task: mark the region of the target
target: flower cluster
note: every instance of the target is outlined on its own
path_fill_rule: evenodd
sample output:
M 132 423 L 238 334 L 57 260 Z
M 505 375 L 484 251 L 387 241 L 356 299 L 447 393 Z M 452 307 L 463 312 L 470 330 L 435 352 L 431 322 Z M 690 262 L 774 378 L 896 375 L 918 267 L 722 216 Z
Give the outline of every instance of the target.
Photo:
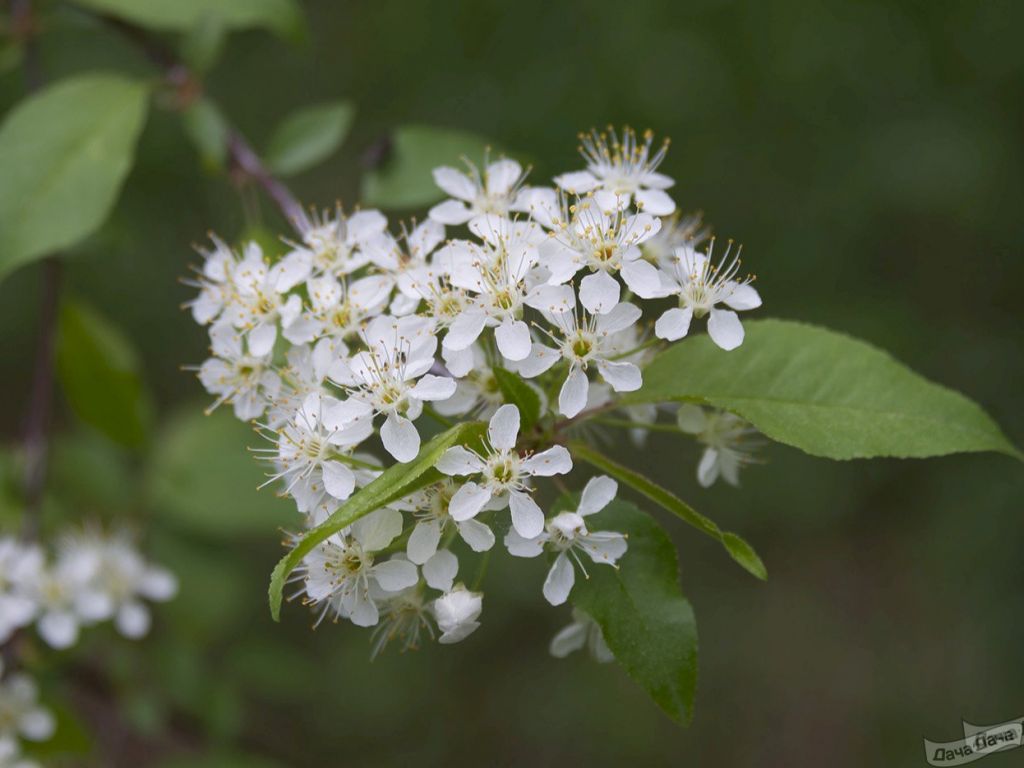
M 540 591 L 553 606 L 566 602 L 577 577 L 590 564 L 615 565 L 627 552 L 627 539 L 591 523 L 616 495 L 616 483 L 606 476 L 590 479 L 573 511 L 544 512 L 553 495 L 543 479 L 565 476 L 574 468 L 565 433 L 620 407 L 638 431 L 657 418 L 660 409 L 619 406 L 616 396 L 642 387 L 643 367 L 659 347 L 682 338 L 704 317 L 711 340 L 727 351 L 743 343 L 743 329 L 737 312 L 759 307 L 761 298 L 741 269 L 738 248 L 717 249 L 697 217 L 681 217 L 668 191 L 675 182 L 658 171 L 669 145 L 656 145 L 651 134 L 609 130 L 580 137 L 585 168 L 556 176 L 552 186 L 529 186 L 523 167 L 513 159 L 434 169 L 435 183 L 450 198 L 431 208 L 427 219 L 390 232 L 386 218 L 376 210 L 328 211 L 299 223 L 300 235 L 271 260 L 252 242 L 237 250 L 215 238 L 195 279 L 194 319 L 209 328 L 212 356 L 199 367 L 199 378 L 218 404 L 230 405 L 239 419 L 253 421 L 269 442 L 259 453 L 272 469 L 267 473 L 294 501 L 307 528 L 320 524 L 389 465 L 415 461 L 426 438 L 457 420 L 488 420 L 482 440 L 450 448 L 435 464 L 443 478 L 338 530 L 307 555 L 293 577 L 293 593 L 314 609 L 317 624 L 327 617 L 375 627 L 376 649 L 394 639 L 411 648 L 426 634 L 444 643 L 460 641 L 478 626 L 483 596 L 460 580 L 460 560 L 490 550 L 499 538 L 514 557 L 551 556 L 552 565 Z M 740 461 L 726 443 L 733 432 L 717 430 L 714 459 L 702 461 L 701 477 L 733 477 Z M 582 643 L 607 651 L 580 616 L 578 626 L 556 643 L 561 655 Z M 541 409 L 528 417 L 506 387 L 509 376 Z M 707 429 L 695 430 L 709 446 Z
M 145 560 L 125 531 L 107 532 L 95 527 L 68 533 L 59 538 L 54 556 L 50 557 L 39 544 L 24 542 L 12 536 L 0 536 L 0 643 L 8 643 L 15 632 L 33 625 L 40 638 L 53 649 L 68 649 L 77 642 L 81 628 L 110 620 L 122 636 L 136 640 L 147 633 L 152 622 L 147 601 L 163 602 L 173 597 L 178 589 L 174 574 Z M 0 765 L 30 766 L 34 764 L 20 760 L 19 737 L 35 741 L 47 740 L 55 729 L 52 716 L 36 704 L 36 685 L 24 672 L 13 672 L 0 679 Z

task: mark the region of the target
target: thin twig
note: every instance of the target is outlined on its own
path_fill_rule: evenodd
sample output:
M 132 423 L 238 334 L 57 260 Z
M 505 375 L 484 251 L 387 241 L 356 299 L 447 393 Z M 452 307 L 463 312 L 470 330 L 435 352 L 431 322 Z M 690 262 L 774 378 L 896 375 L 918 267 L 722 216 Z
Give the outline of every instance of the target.
M 259 156 L 242 133 L 232 127 L 228 134 L 226 148 L 231 164 L 246 177 L 256 182 L 274 203 L 291 226 L 301 234 L 308 223 L 308 218 L 301 204 L 288 187 L 268 171 Z M 153 65 L 162 71 L 167 82 L 186 95 L 184 107 L 202 91 L 199 79 L 177 55 L 142 28 L 113 16 L 98 14 L 99 19 L 139 49 Z

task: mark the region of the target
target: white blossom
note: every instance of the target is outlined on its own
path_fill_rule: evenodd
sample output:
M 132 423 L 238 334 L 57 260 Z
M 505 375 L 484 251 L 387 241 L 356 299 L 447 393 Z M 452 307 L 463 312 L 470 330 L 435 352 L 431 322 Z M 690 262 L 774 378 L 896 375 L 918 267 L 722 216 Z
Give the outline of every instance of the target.
M 32 595 L 32 586 L 41 574 L 44 564 L 43 552 L 38 546 L 23 543 L 13 536 L 2 536 L 0 540 L 0 643 L 6 642 L 14 631 L 29 624 L 36 616 L 37 604 Z
M 251 354 L 258 357 L 265 356 L 273 350 L 278 331 L 278 322 L 285 330 L 299 317 L 302 309 L 301 300 L 297 294 L 286 295 L 288 291 L 304 279 L 301 271 L 284 260 L 271 267 L 265 262 L 260 246 L 253 241 L 246 245 L 244 258 L 237 266 L 234 273 L 235 300 L 224 314 L 234 326 L 244 333 Z
M 587 648 L 592 658 L 601 663 L 613 662 L 614 657 L 606 642 L 600 626 L 587 614 L 574 608 L 572 612 L 572 622 L 559 631 L 552 639 L 548 649 L 551 655 L 557 658 L 564 658 L 575 651 Z
M 510 530 L 504 541 L 511 555 L 522 557 L 536 557 L 546 547 L 558 553 L 543 585 L 543 596 L 553 605 L 561 605 L 566 601 L 575 581 L 574 561 L 586 575 L 586 569 L 576 550 L 583 550 L 595 563 L 613 565 L 626 552 L 627 544 L 624 534 L 608 531 L 590 532 L 587 528 L 585 518 L 602 510 L 611 502 L 617 491 L 617 482 L 606 476 L 600 476 L 590 480 L 583 490 L 578 508 L 574 511 L 561 512 L 546 522 L 545 530 L 533 537 L 524 537 L 515 529 Z
M 704 487 L 710 487 L 720 477 L 733 486 L 739 486 L 739 468 L 751 462 L 751 450 L 759 444 L 754 438 L 758 431 L 741 418 L 725 411 L 708 411 L 696 405 L 683 404 L 677 413 L 677 423 L 683 431 L 693 435 L 705 446 L 697 470 L 698 482 Z
M 453 198 L 436 205 L 429 212 L 430 218 L 445 225 L 457 225 L 464 224 L 479 216 L 493 214 L 503 217 L 515 210 L 517 192 L 525 177 L 522 167 L 517 161 L 503 158 L 495 162 L 486 164 L 482 175 L 474 164 L 466 161 L 467 172 L 446 166 L 435 168 L 433 172 L 435 184 Z
M 216 400 L 206 411 L 210 412 L 223 403 L 230 403 L 237 418 L 250 421 L 261 416 L 280 391 L 281 383 L 279 376 L 272 368 L 269 355 L 254 355 L 245 351 L 245 343 L 241 335 L 227 322 L 218 322 L 210 330 L 211 348 L 214 356 L 203 363 L 198 370 L 198 378 L 208 392 L 217 396 Z
M 483 594 L 470 591 L 460 584 L 433 602 L 433 609 L 441 634 L 439 642 L 443 644 L 451 644 L 459 642 L 467 637 L 480 626 L 478 619 L 482 611 Z
M 296 284 L 309 278 L 323 275 L 339 277 L 352 273 L 369 263 L 370 257 L 363 246 L 384 232 L 387 226 L 387 219 L 377 210 L 358 211 L 346 218 L 339 206 L 332 217 L 328 212 L 314 213 L 311 219 L 300 223 L 302 239 L 281 261 Z
M 485 524 L 472 518 L 458 521 L 452 518 L 448 507 L 459 486 L 454 482 L 447 479 L 405 498 L 396 508 L 410 511 L 416 519 L 416 524 L 407 542 L 407 555 L 412 562 L 423 565 L 434 556 L 443 535 L 449 527 L 454 527 L 465 543 L 475 552 L 488 551 L 495 543 L 494 532 Z
M 34 680 L 24 673 L 18 672 L 8 672 L 0 682 L 0 742 L 9 755 L 17 755 L 17 742 L 20 738 L 40 742 L 51 738 L 55 730 L 56 723 L 53 714 L 38 703 L 38 689 Z M 4 663 L 0 660 L 0 674 L 3 674 Z M 1 758 L 4 751 L 0 751 Z
M 489 422 L 486 446 L 482 454 L 462 446 L 450 447 L 437 463 L 436 469 L 450 476 L 474 476 L 479 480 L 467 482 L 454 494 L 449 503 L 449 513 L 454 520 L 461 522 L 475 517 L 486 506 L 495 509 L 510 508 L 513 527 L 525 538 L 532 538 L 543 530 L 545 516 L 530 494 L 529 478 L 564 474 L 572 470 L 572 460 L 565 446 L 557 445 L 539 453 L 522 455 L 515 450 L 520 426 L 520 412 L 514 404 L 508 404 L 499 408 Z

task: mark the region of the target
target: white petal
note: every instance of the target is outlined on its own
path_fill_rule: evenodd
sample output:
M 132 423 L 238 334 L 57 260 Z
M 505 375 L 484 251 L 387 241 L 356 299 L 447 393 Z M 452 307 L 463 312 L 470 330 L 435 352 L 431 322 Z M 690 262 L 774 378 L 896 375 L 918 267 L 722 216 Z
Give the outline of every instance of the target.
M 48 741 L 53 735 L 56 728 L 55 717 L 48 711 L 40 706 L 23 714 L 18 721 L 18 729 L 25 738 L 34 741 Z M 13 768 L 27 768 L 38 764 L 27 762 L 20 762 L 2 763 Z M 0 759 L 3 759 L 4 755 L 0 755 Z
M 703 454 L 699 463 L 697 471 L 698 482 L 701 486 L 706 488 L 713 485 L 719 474 L 719 457 L 717 449 L 708 446 Z
M 604 315 L 597 317 L 597 328 L 600 332 L 611 334 L 624 330 L 634 324 L 642 316 L 642 311 L 635 305 L 625 302 L 616 305 Z
M 631 362 L 611 362 L 599 360 L 597 366 L 602 378 L 617 392 L 629 392 L 638 390 L 642 384 L 642 376 L 639 368 Z
M 270 353 L 273 348 L 276 339 L 277 331 L 276 322 L 268 321 L 258 325 L 251 330 L 248 335 L 248 344 L 250 354 L 257 357 L 261 357 Z
M 457 200 L 447 200 L 432 207 L 428 214 L 429 218 L 443 225 L 456 226 L 466 223 L 472 218 L 472 212 L 466 204 Z
M 455 378 L 462 378 L 468 375 L 473 369 L 476 363 L 476 359 L 471 345 L 461 350 L 454 350 L 449 348 L 446 344 L 442 344 L 441 354 L 447 369 Z
M 647 299 L 659 298 L 666 295 L 661 274 L 655 266 L 642 259 L 635 259 L 624 263 L 621 269 L 621 275 L 626 284 L 637 296 Z
M 452 197 L 467 201 L 474 200 L 478 192 L 476 184 L 464 173 L 457 169 L 446 166 L 441 166 L 433 170 L 433 177 L 437 186 Z
M 463 312 L 456 317 L 444 339 L 444 347 L 456 351 L 467 349 L 480 335 L 487 319 L 486 315 L 480 312 Z
M 376 563 L 372 568 L 373 575 L 382 589 L 388 592 L 397 592 L 417 584 L 418 574 L 416 565 L 404 559 L 393 559 L 387 561 Z
M 559 315 L 573 310 L 575 306 L 575 295 L 570 285 L 542 285 L 533 290 L 525 300 L 527 305 L 538 310 L 547 315 Z
M 721 348 L 728 351 L 736 348 L 741 345 L 744 338 L 744 330 L 737 314 L 730 310 L 712 309 L 708 321 L 708 332 L 712 340 Z
M 593 190 L 599 183 L 595 176 L 587 171 L 579 171 L 562 174 L 554 179 L 555 183 L 561 188 L 570 192 L 582 194 Z
M 381 428 L 380 433 L 381 439 L 385 449 L 399 462 L 406 463 L 416 458 L 420 448 L 420 438 L 415 426 L 409 419 L 390 413 Z
M 422 572 L 427 585 L 432 588 L 445 592 L 451 591 L 458 569 L 458 558 L 448 550 L 439 550 L 422 566 Z
M 454 394 L 456 387 L 456 381 L 450 377 L 428 374 L 423 376 L 411 390 L 409 394 L 416 399 L 426 401 L 439 401 L 446 400 Z
M 635 198 L 639 209 L 646 213 L 658 216 L 666 216 L 671 214 L 675 211 L 676 205 L 670 196 L 664 191 L 657 189 L 646 189 L 635 192 Z
M 573 622 L 562 629 L 553 637 L 549 646 L 549 653 L 556 658 L 564 658 L 573 652 L 582 649 L 586 644 L 588 632 L 588 626 L 581 622 Z
M 620 533 L 609 531 L 598 531 L 583 536 L 579 541 L 579 545 L 591 558 L 595 563 L 604 564 L 613 564 L 627 552 L 627 542 L 625 537 Z
M 444 453 L 435 465 L 438 470 L 444 474 L 451 476 L 472 474 L 481 471 L 485 466 L 483 462 L 478 456 L 462 446 L 453 446 Z
M 673 186 L 675 182 L 671 177 L 657 172 L 648 172 L 643 177 L 641 181 L 642 186 L 654 189 L 667 189 Z
M 729 295 L 723 299 L 723 303 L 736 310 L 747 310 L 756 308 L 761 306 L 762 302 L 761 298 L 757 291 L 749 284 L 737 284 L 733 288 Z
M 589 480 L 582 493 L 580 503 L 577 511 L 579 515 L 584 516 L 596 513 L 608 505 L 615 497 L 618 487 L 616 481 L 607 476 L 598 476 Z
M 674 341 L 686 336 L 692 317 L 692 308 L 673 308 L 664 312 L 655 324 L 655 333 L 658 338 Z
M 547 535 L 543 534 L 532 538 L 524 538 L 512 527 L 507 533 L 504 539 L 504 543 L 509 553 L 515 557 L 532 558 L 540 555 L 543 551 L 543 545 L 548 539 Z
M 491 498 L 491 491 L 484 487 L 470 481 L 458 489 L 449 502 L 449 514 L 455 521 L 460 522 L 473 518 Z
M 586 374 L 582 369 L 574 367 L 561 388 L 559 395 L 559 409 L 562 415 L 571 418 L 576 416 L 586 405 L 589 388 L 589 382 Z
M 550 604 L 557 606 L 565 603 L 574 584 L 575 578 L 574 568 L 566 552 L 562 552 L 558 555 L 545 580 L 543 587 L 543 594 Z
M 357 626 L 367 627 L 376 625 L 379 620 L 379 611 L 373 599 L 362 588 L 357 588 L 352 591 L 352 596 L 346 601 L 345 605 L 349 613 L 349 620 Z
M 558 445 L 529 457 L 522 464 L 523 470 L 534 476 L 550 476 L 569 473 L 572 469 L 572 460 L 568 451 L 564 446 Z
M 520 414 L 517 406 L 509 403 L 500 407 L 490 419 L 488 427 L 488 438 L 491 445 L 498 450 L 512 450 L 516 443 L 520 427 Z
M 533 344 L 529 356 L 512 366 L 515 371 L 525 378 L 533 378 L 549 370 L 561 357 L 558 351 L 542 344 Z
M 531 496 L 522 492 L 514 491 L 509 494 L 509 504 L 513 526 L 518 534 L 524 538 L 531 539 L 536 537 L 544 531 L 544 514 Z
M 346 231 L 346 239 L 349 244 L 363 243 L 371 238 L 384 232 L 387 226 L 387 219 L 380 211 L 372 209 L 355 212 L 345 221 Z
M 495 537 L 493 532 L 490 527 L 483 523 L 474 519 L 471 519 L 456 523 L 461 537 L 474 552 L 482 552 L 490 550 L 493 546 L 495 542 Z
M 495 331 L 495 337 L 500 353 L 509 361 L 521 361 L 530 355 L 532 345 L 529 328 L 525 322 L 506 319 Z
M 137 639 L 146 635 L 151 625 L 151 618 L 149 610 L 140 602 L 130 602 L 121 606 L 115 618 L 115 625 L 122 636 L 131 639 Z
M 579 295 L 580 302 L 591 314 L 603 314 L 609 312 L 619 301 L 621 288 L 619 282 L 603 271 L 599 271 L 583 278 L 580 284 Z
M 348 499 L 355 487 L 355 477 L 351 469 L 340 461 L 330 460 L 322 463 L 322 472 L 324 487 L 331 496 L 341 501 Z
M 441 534 L 441 526 L 437 520 L 426 520 L 418 523 L 409 538 L 406 551 L 409 560 L 416 564 L 421 565 L 434 555 L 437 549 Z
M 708 425 L 708 418 L 704 409 L 697 405 L 691 404 L 681 404 L 677 413 L 677 424 L 683 431 L 692 434 L 698 434 L 704 431 Z
M 366 551 L 373 552 L 386 548 L 391 542 L 401 534 L 403 526 L 403 515 L 396 510 L 384 507 L 356 521 L 352 526 L 352 534 Z
M 79 629 L 77 620 L 70 612 L 58 611 L 51 611 L 44 614 L 37 622 L 37 628 L 42 638 L 54 649 L 65 649 L 74 644 L 78 637 Z
M 522 169 L 519 163 L 510 159 L 503 159 L 486 166 L 486 185 L 488 194 L 494 196 L 507 194 L 522 174 Z

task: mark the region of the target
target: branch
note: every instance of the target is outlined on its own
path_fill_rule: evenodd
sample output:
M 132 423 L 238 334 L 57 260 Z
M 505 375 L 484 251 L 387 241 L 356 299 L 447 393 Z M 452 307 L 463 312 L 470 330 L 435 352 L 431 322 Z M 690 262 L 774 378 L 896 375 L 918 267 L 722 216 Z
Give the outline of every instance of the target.
M 268 171 L 259 156 L 243 134 L 233 127 L 227 137 L 227 150 L 230 161 L 243 174 L 257 183 L 274 203 L 291 226 L 300 234 L 309 222 L 302 205 L 288 187 Z M 199 79 L 177 55 L 141 27 L 113 16 L 99 14 L 98 18 L 140 50 L 153 65 L 162 71 L 165 80 L 186 96 L 186 104 L 193 99 L 200 88 Z

